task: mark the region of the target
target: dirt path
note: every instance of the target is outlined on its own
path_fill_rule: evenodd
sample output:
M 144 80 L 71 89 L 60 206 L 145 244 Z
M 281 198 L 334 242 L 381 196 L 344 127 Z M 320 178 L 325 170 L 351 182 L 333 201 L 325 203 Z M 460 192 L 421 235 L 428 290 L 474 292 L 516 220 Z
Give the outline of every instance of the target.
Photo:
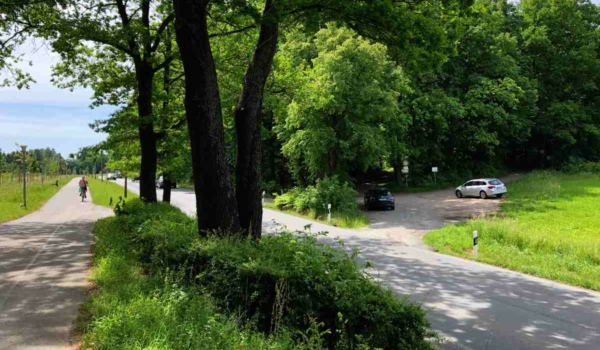
M 431 192 L 415 193 L 395 193 L 396 207 L 394 211 L 371 211 L 366 212 L 371 222 L 370 227 L 358 230 L 361 234 L 382 237 L 401 244 L 423 248 L 427 247 L 422 242 L 422 238 L 427 232 L 444 226 L 448 224 L 455 223 L 479 216 L 495 212 L 499 209 L 500 199 L 490 199 L 484 200 L 477 198 L 469 198 L 457 199 L 454 194 L 454 188 Z M 512 174 L 500 179 L 507 184 L 521 177 L 521 174 Z M 510 186 L 508 186 L 509 194 L 510 196 Z
M 71 331 L 79 306 L 84 300 L 88 286 L 87 275 L 90 259 L 90 248 L 93 241 L 92 229 L 96 220 L 113 214 L 109 209 L 91 204 L 91 195 L 83 204 L 77 195 L 77 178 L 63 188 L 38 211 L 17 220 L 0 225 L 0 349 L 71 349 Z

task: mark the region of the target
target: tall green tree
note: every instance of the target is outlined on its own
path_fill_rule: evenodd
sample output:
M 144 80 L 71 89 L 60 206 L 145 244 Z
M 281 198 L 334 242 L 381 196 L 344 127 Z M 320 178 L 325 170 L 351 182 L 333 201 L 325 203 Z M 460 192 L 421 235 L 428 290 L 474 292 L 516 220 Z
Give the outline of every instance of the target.
M 177 57 L 177 50 L 164 50 L 165 40 L 169 41 L 167 31 L 174 18 L 169 1 L 149 0 L 128 1 L 124 0 L 64 0 L 65 6 L 28 20 L 37 28 L 39 34 L 52 41 L 52 47 L 60 54 L 62 61 L 54 71 L 60 86 L 69 87 L 79 84 L 92 87 L 95 92 L 96 104 L 108 103 L 117 105 L 135 98 L 138 116 L 135 123 L 141 148 L 140 181 L 140 197 L 149 202 L 156 202 L 155 178 L 157 169 L 157 139 L 154 126 L 156 117 L 153 108 L 153 84 L 155 75 Z
M 292 164 L 303 164 L 307 169 L 312 181 L 318 178 L 331 177 L 337 174 L 347 175 L 351 170 L 365 171 L 369 166 L 377 164 L 388 148 L 385 129 L 389 126 L 399 124 L 406 127 L 408 120 L 400 111 L 398 101 L 401 91 L 408 91 L 408 83 L 400 67 L 390 60 L 385 45 L 372 43 L 358 36 L 352 30 L 332 24 L 318 32 L 314 39 L 314 50 L 318 55 L 307 63 L 302 82 L 288 108 L 288 114 L 280 135 L 284 138 L 283 153 L 292 160 Z M 301 172 L 297 168 L 294 172 L 297 178 Z
M 527 75 L 536 80 L 539 92 L 538 111 L 534 123 L 533 135 L 528 146 L 526 162 L 539 165 L 556 165 L 580 159 L 600 160 L 600 56 L 600 32 L 597 27 L 600 20 L 600 8 L 586 0 L 523 0 L 520 5 L 522 26 L 522 49 L 525 55 L 522 65 Z

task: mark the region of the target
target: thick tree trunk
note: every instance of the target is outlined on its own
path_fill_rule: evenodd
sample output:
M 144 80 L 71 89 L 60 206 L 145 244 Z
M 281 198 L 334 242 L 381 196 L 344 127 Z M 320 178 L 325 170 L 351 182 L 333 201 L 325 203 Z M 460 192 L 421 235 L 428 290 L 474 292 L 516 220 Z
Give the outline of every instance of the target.
M 137 98 L 138 112 L 140 120 L 138 129 L 141 148 L 140 189 L 140 198 L 146 202 L 152 203 L 157 201 L 157 197 L 155 184 L 157 165 L 157 154 L 156 139 L 153 122 L 152 97 L 152 87 L 154 72 L 151 64 L 147 62 L 141 61 L 135 63 L 138 88 L 138 94 Z
M 184 68 L 186 86 L 185 107 L 192 153 L 193 171 L 199 229 L 202 235 L 207 230 L 228 230 L 234 232 L 240 231 L 239 218 L 231 170 L 226 158 L 223 124 L 216 71 L 211 50 L 207 26 L 207 1 L 191 0 L 173 0 L 176 19 L 176 36 Z
M 278 32 L 278 25 L 273 12 L 273 0 L 267 0 L 264 11 L 264 21 L 261 26 L 258 43 L 252 60 L 246 72 L 241 96 L 235 111 L 235 121 L 237 136 L 237 155 L 236 178 L 237 184 L 236 189 L 238 209 L 240 217 L 241 227 L 255 238 L 260 238 L 262 229 L 261 172 L 262 140 L 261 141 L 262 107 L 265 83 L 270 73 L 277 46 Z

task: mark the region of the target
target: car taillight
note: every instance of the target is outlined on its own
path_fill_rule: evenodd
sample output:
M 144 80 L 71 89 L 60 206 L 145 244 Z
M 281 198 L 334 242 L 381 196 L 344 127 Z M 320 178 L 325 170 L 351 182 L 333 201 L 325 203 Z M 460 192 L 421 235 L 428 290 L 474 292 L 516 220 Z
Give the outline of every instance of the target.
M 494 186 L 488 186 L 488 189 L 493 189 L 496 187 Z

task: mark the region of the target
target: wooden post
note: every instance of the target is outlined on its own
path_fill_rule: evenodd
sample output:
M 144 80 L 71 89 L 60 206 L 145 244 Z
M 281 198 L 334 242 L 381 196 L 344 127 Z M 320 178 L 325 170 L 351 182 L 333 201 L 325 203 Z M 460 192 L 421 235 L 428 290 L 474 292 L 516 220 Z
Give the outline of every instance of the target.
M 128 190 L 128 186 L 127 181 L 128 183 L 128 177 L 126 176 L 124 176 L 124 182 L 125 180 L 124 189 L 124 198 L 127 198 Z

